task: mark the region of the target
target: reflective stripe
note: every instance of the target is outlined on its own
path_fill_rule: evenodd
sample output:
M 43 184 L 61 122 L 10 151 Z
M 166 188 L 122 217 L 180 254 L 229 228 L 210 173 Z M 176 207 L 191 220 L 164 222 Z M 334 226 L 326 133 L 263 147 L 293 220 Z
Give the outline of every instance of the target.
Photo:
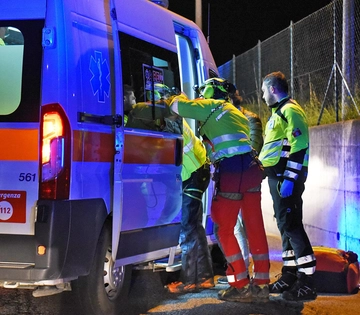
M 230 110 L 226 110 L 224 111 L 219 115 L 215 118 L 217 122 L 218 121 Z
M 301 170 L 302 166 L 302 164 L 295 162 L 289 160 L 288 162 L 287 160 L 287 165 L 285 165 L 289 168 L 295 169 L 297 170 Z
M 190 142 L 186 144 L 183 148 L 183 152 L 186 153 L 188 153 L 192 151 L 194 147 L 195 143 L 195 138 L 191 138 L 193 139 L 190 139 Z
M 238 260 L 242 260 L 243 258 L 241 251 L 240 253 L 234 255 L 228 256 L 227 255 L 226 260 L 229 262 L 227 263 L 231 263 L 234 262 Z
M 251 152 L 252 149 L 250 145 L 243 145 L 234 147 L 226 148 L 225 148 L 213 153 L 209 157 L 211 161 L 211 162 L 215 162 L 219 160 L 224 157 L 227 157 L 238 154 L 242 154 L 246 153 Z
M 38 129 L 0 129 L 1 146 L 0 155 L 0 161 L 38 161 L 39 143 L 39 134 Z
M 271 142 L 267 144 L 266 143 L 263 147 L 263 151 L 270 150 L 276 148 L 277 150 L 278 146 L 280 146 L 282 142 L 282 140 L 278 140 L 278 141 Z
M 237 280 L 235 280 L 235 276 L 233 275 L 228 275 L 227 277 L 228 283 L 233 283 Z
M 283 251 L 282 255 L 283 263 L 284 266 L 295 267 L 297 266 L 295 259 L 295 254 L 294 250 L 285 250 L 287 251 Z
M 236 133 L 238 134 L 228 134 L 219 136 L 212 139 L 211 141 L 213 144 L 214 145 L 220 144 L 220 143 L 228 141 L 232 141 L 244 139 L 248 139 L 246 135 L 241 133 Z
M 317 261 L 316 260 L 315 256 L 313 254 L 311 255 L 303 256 L 298 258 L 297 261 L 297 263 L 300 267 L 300 265 L 307 264 L 313 262 Z
M 285 158 L 289 158 L 290 154 L 290 152 L 288 151 L 282 151 L 280 155 L 280 156 Z
M 179 114 L 178 103 L 178 99 L 175 99 L 171 105 L 171 107 L 170 105 L 171 111 L 176 112 L 174 113 Z
M 298 268 L 298 271 L 301 272 L 305 273 L 306 275 L 310 275 L 314 274 L 316 269 L 315 266 L 314 267 Z
M 291 260 L 287 261 L 284 261 L 283 264 L 285 266 L 291 267 L 295 267 L 297 266 L 295 260 Z
M 268 280 L 269 278 L 269 273 L 256 272 L 255 271 L 254 276 L 253 278 L 255 279 Z
M 282 252 L 282 256 L 283 260 L 285 258 L 295 258 L 295 255 L 294 250 L 287 250 Z
M 252 255 L 252 257 L 254 261 L 269 260 L 269 256 L 268 253 L 264 253 L 266 254 L 262 254 Z
M 289 170 L 285 170 L 284 175 L 284 177 L 296 180 L 298 178 L 298 174 Z
M 227 278 L 229 283 L 234 283 L 234 282 L 243 280 L 247 278 L 248 276 L 248 272 L 246 271 L 243 272 L 235 275 L 228 275 Z

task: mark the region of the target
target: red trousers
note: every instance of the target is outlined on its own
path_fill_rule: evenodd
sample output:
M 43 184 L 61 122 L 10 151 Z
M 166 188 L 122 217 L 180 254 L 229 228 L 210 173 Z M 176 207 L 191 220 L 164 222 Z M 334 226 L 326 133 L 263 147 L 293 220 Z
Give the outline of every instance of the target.
M 238 243 L 234 234 L 234 230 L 240 209 L 242 210 L 242 217 L 248 239 L 249 247 L 254 265 L 254 284 L 260 285 L 269 283 L 269 271 L 270 267 L 268 246 L 263 221 L 261 206 L 261 194 L 260 189 L 253 191 L 261 185 L 262 177 L 262 172 L 258 166 L 254 164 L 247 168 L 243 157 L 238 156 L 221 160 L 218 171 L 219 179 L 217 186 L 220 191 L 226 193 L 242 193 L 242 200 L 236 200 L 230 199 L 217 195 L 212 202 L 211 213 L 212 220 L 218 225 L 218 237 L 227 262 L 227 273 L 229 284 L 235 287 L 240 288 L 249 283 L 248 272 Z

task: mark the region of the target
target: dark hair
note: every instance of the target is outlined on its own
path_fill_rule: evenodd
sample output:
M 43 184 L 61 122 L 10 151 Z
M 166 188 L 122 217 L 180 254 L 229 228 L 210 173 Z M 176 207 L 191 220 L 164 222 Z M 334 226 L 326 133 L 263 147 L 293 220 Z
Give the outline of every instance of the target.
M 266 84 L 265 85 L 269 87 L 272 86 L 276 87 L 280 92 L 288 93 L 288 84 L 285 76 L 282 72 L 278 71 L 279 72 L 273 72 L 265 76 L 264 80 L 262 81 Z
M 124 84 L 124 95 L 127 94 L 131 94 L 129 93 L 134 92 L 134 88 L 131 86 L 127 84 Z

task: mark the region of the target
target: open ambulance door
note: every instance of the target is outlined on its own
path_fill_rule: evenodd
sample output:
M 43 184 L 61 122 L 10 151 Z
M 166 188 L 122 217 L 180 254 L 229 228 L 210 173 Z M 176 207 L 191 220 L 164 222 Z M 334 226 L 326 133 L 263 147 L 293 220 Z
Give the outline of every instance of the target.
M 176 49 L 176 44 L 173 25 L 166 26 L 167 21 L 171 22 L 166 11 L 146 0 L 135 13 L 120 0 L 113 0 L 111 5 L 112 25 L 114 44 L 115 103 L 116 114 L 123 116 L 123 124 L 115 127 L 114 189 L 113 194 L 113 258 L 117 266 L 144 262 L 168 256 L 170 247 L 177 246 L 180 229 L 181 200 L 182 130 L 182 122 L 167 119 L 169 111 L 162 101 L 168 97 L 176 88 L 180 88 L 180 73 Z

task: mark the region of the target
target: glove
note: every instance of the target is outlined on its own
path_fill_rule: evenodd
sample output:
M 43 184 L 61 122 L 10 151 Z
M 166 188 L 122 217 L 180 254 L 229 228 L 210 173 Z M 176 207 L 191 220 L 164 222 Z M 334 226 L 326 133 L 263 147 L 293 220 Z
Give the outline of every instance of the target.
M 284 198 L 288 197 L 292 195 L 294 186 L 294 182 L 293 182 L 289 180 L 285 179 L 281 185 L 280 190 L 280 195 L 283 199 Z

